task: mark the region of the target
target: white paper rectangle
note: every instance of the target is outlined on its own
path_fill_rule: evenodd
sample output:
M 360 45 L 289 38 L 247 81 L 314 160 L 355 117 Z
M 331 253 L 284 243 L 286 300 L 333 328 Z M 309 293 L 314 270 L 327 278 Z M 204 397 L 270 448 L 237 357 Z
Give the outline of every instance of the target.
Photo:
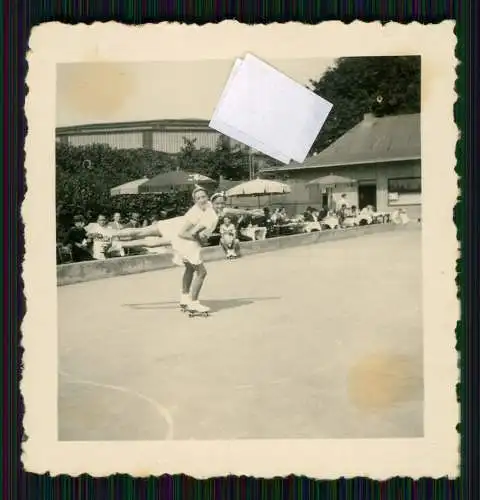
M 277 151 L 273 150 L 267 145 L 257 140 L 221 121 L 217 120 L 216 122 L 217 130 L 229 137 L 248 146 L 285 164 L 289 164 L 292 159 Z
M 218 118 L 218 111 L 223 101 L 230 91 L 233 82 L 240 69 L 243 62 L 241 59 L 236 59 L 233 67 L 223 91 L 220 97 L 219 101 L 209 126 L 229 137 L 269 156 L 283 163 L 288 164 L 290 163 L 291 159 L 283 154 L 270 148 L 269 146 L 244 133 L 243 132 L 232 127 Z M 213 122 L 216 126 L 211 126 Z
M 330 103 L 275 69 L 248 53 L 243 62 L 237 60 L 210 123 L 210 127 L 227 134 L 225 125 L 242 133 L 249 146 L 253 141 L 265 145 L 265 150 L 259 150 L 267 154 L 269 150 L 281 153 L 275 157 L 291 158 L 298 162 L 303 162 L 326 119 L 332 107 Z

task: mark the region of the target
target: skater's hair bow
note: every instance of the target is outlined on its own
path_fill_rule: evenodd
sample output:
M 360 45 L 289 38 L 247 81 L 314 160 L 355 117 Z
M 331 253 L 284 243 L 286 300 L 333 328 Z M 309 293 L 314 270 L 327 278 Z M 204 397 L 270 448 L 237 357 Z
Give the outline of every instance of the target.
M 205 194 L 207 193 L 206 189 L 198 185 L 196 185 L 192 192 L 192 198 L 195 199 L 195 195 L 199 192 L 201 191 L 205 192 Z
M 213 202 L 218 198 L 223 197 L 221 198 L 225 198 L 225 193 L 223 192 L 218 192 L 216 193 L 215 193 L 211 196 L 210 201 Z

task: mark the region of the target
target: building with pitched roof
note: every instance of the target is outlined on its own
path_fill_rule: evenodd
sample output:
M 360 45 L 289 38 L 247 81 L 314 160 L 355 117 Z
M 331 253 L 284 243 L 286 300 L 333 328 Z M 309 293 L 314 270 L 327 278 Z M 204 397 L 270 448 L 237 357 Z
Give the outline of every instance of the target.
M 310 157 L 303 164 L 293 163 L 286 165 L 262 168 L 262 175 L 282 179 L 288 182 L 292 189 L 291 193 L 277 202 L 287 205 L 294 204 L 298 212 L 308 205 L 316 206 L 327 205 L 327 191 L 318 185 L 307 186 L 308 182 L 320 177 L 332 174 L 346 177 L 355 181 L 349 185 L 340 185 L 334 187 L 334 198 L 346 193 L 351 204 L 361 207 L 372 204 L 379 211 L 391 211 L 397 208 L 403 208 L 413 217 L 419 217 L 421 210 L 421 149 L 420 114 L 410 114 L 380 117 L 366 114 L 363 120 L 328 147 L 319 153 Z

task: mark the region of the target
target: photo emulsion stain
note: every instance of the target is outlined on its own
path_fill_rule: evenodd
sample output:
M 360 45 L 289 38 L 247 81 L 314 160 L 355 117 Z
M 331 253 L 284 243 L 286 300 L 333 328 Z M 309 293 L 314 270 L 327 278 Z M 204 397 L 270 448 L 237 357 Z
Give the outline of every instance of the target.
M 151 94 L 149 120 L 134 121 L 128 110 L 146 100 L 141 94 L 149 64 L 80 64 L 58 65 L 58 111 L 64 119 L 69 109 L 73 126 L 57 127 L 57 238 L 59 349 L 59 440 L 90 441 L 422 437 L 423 429 L 421 238 L 420 57 L 406 56 L 307 60 L 308 68 L 295 65 L 299 82 L 258 61 L 263 77 L 277 79 L 294 102 L 297 89 L 303 106 L 277 134 L 296 132 L 299 121 L 318 119 L 320 132 L 309 140 L 307 158 L 301 163 L 270 158 L 268 149 L 283 149 L 272 132 L 265 151 L 253 149 L 254 135 L 245 144 L 209 126 L 208 114 L 217 103 L 205 103 L 205 116 L 190 116 L 189 101 L 202 98 L 197 80 L 188 82 L 186 95 L 173 119 L 162 112 L 171 97 L 163 93 Z M 219 60 L 219 71 L 198 71 L 200 78 L 218 74 L 218 80 L 208 80 L 220 98 L 231 67 Z M 271 98 L 264 115 L 280 112 L 287 121 L 290 107 Z M 316 95 L 332 108 L 315 116 L 306 105 Z M 160 74 L 164 86 L 170 77 L 169 64 L 151 63 L 151 76 Z M 256 75 L 246 67 L 241 80 L 252 86 Z M 236 123 L 231 105 L 225 118 Z M 79 124 L 79 116 L 91 117 L 91 123 Z M 242 93 L 241 81 L 230 88 Z M 248 126 L 244 113 L 238 122 Z

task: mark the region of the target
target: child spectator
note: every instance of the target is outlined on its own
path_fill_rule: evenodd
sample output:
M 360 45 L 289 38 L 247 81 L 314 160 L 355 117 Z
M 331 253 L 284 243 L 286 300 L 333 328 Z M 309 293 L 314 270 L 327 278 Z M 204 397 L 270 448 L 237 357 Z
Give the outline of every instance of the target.
M 237 238 L 237 231 L 234 225 L 229 217 L 225 216 L 223 219 L 223 223 L 220 226 L 220 244 L 225 252 L 227 259 L 237 258 L 238 254 L 239 246 L 239 242 Z

